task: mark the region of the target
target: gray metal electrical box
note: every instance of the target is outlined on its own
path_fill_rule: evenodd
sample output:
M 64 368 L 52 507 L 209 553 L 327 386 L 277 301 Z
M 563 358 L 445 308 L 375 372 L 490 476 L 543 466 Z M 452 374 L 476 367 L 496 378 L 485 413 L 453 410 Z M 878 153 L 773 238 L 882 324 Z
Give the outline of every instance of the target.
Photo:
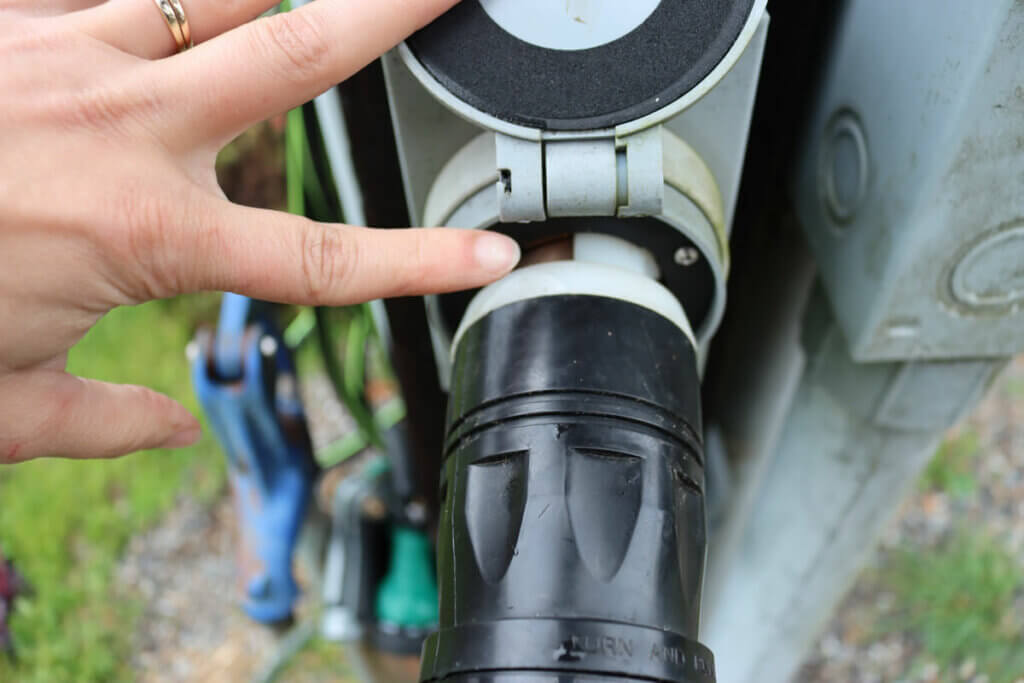
M 854 358 L 861 361 L 1006 356 L 1024 349 L 1024 131 L 1024 2 L 1003 0 L 965 4 L 953 1 L 896 3 L 866 0 L 846 3 L 822 80 L 825 85 L 814 111 L 796 187 L 796 204 L 833 306 Z

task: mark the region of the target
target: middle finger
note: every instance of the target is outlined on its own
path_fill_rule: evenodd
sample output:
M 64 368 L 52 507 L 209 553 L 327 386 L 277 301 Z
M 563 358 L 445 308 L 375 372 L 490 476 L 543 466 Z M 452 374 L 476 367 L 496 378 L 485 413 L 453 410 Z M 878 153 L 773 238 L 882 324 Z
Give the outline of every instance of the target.
M 189 92 L 188 106 L 176 109 L 177 129 L 167 131 L 172 135 L 183 135 L 189 144 L 223 143 L 252 124 L 299 105 L 344 80 L 447 9 L 458 0 L 320 0 L 286 13 L 260 19 L 231 31 L 174 59 L 146 65 L 144 75 L 160 97 L 169 100 Z

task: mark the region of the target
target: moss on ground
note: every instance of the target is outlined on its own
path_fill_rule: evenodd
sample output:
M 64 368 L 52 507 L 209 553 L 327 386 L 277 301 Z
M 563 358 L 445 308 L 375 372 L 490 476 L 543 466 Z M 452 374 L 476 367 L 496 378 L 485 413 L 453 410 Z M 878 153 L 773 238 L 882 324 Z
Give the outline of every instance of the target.
M 968 497 L 975 492 L 977 485 L 973 472 L 973 460 L 979 455 L 981 447 L 978 433 L 966 427 L 964 430 L 943 443 L 927 467 L 920 481 L 921 489 L 939 491 L 958 497 Z
M 876 578 L 896 597 L 892 609 L 878 624 L 882 632 L 902 631 L 913 633 L 921 648 L 921 660 L 931 660 L 938 664 L 945 676 L 942 680 L 959 680 L 958 669 L 967 661 L 972 661 L 974 670 L 987 676 L 988 683 L 1015 683 L 1024 673 L 1024 648 L 1021 643 L 1024 632 L 1024 616 L 1012 608 L 1024 595 L 1024 576 L 1016 560 L 993 539 L 971 530 L 963 530 L 936 549 L 925 552 L 918 550 L 899 550 L 893 553 Z

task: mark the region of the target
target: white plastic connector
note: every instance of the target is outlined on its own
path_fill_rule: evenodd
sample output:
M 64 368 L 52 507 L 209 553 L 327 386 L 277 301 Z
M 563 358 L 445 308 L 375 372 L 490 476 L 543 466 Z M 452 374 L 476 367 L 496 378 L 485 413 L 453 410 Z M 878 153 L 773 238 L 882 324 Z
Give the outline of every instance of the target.
M 617 266 L 573 261 L 559 261 L 530 266 L 516 271 L 480 291 L 470 303 L 454 336 L 451 351 L 452 360 L 463 335 L 468 328 L 491 312 L 506 305 L 534 298 L 563 295 L 585 295 L 606 297 L 626 301 L 648 309 L 664 317 L 681 329 L 696 349 L 697 343 L 689 321 L 680 303 L 668 289 L 649 277 Z

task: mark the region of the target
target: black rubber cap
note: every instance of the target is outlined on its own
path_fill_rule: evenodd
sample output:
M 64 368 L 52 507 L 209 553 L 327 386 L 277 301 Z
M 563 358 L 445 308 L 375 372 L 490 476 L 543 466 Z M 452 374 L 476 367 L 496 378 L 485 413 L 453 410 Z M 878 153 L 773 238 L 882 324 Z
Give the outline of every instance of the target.
M 475 108 L 503 120 L 535 128 L 555 130 L 581 130 L 607 128 L 650 114 L 686 94 L 708 75 L 732 47 L 749 17 L 754 0 L 665 0 L 641 26 L 614 42 L 584 50 L 551 50 L 522 41 L 498 26 L 476 0 L 466 0 L 408 39 L 409 48 L 434 78 L 459 98 Z

